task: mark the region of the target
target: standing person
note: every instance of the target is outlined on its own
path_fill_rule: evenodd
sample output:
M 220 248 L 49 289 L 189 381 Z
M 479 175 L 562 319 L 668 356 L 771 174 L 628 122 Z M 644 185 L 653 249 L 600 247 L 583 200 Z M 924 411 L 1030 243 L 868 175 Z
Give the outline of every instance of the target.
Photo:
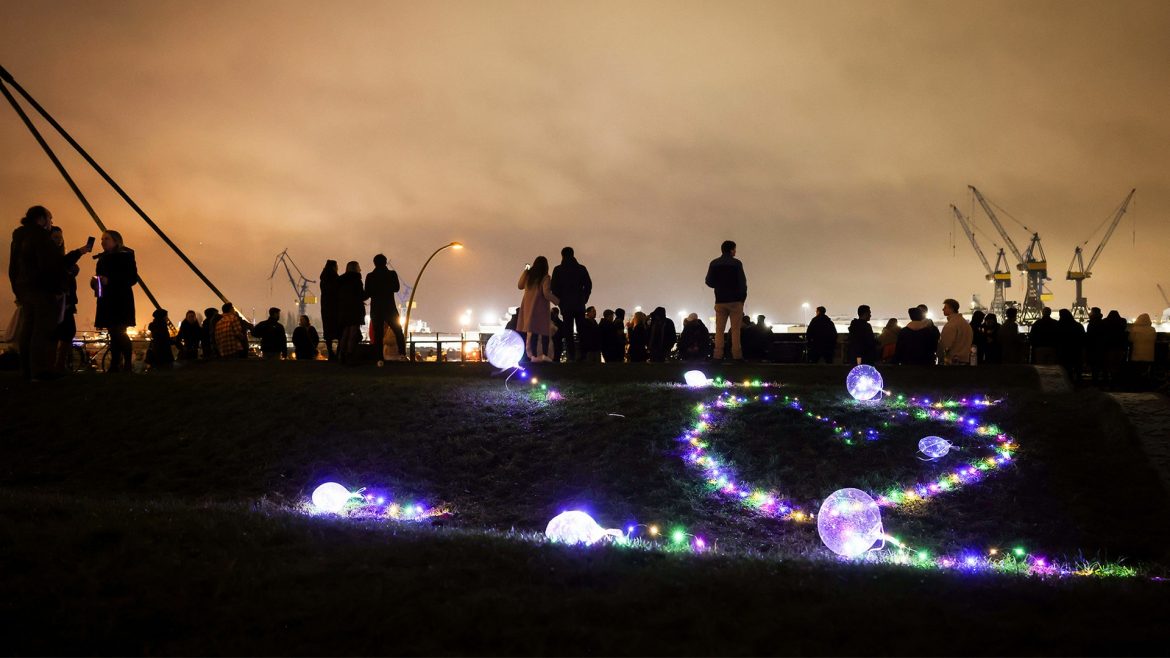
M 365 301 L 368 297 L 364 289 L 360 266 L 357 261 L 349 261 L 346 266 L 346 272 L 338 278 L 336 288 L 338 321 L 341 330 L 337 361 L 351 365 L 356 363 L 357 353 L 361 340 L 361 326 L 365 321 L 366 310 Z
M 1059 364 L 1063 367 L 1073 382 L 1078 382 L 1082 371 L 1085 336 L 1085 328 L 1076 320 L 1069 309 L 1060 309 L 1059 314 L 1057 341 L 1057 356 Z
M 220 318 L 220 314 L 219 310 L 213 307 L 208 307 L 204 313 L 204 320 L 201 329 L 201 333 L 203 356 L 205 360 L 217 358 L 219 354 L 215 339 L 215 326 Z
M 942 330 L 938 344 L 938 361 L 940 365 L 948 366 L 953 365 L 970 365 L 971 350 L 973 338 L 973 331 L 970 325 L 959 312 L 959 304 L 956 300 L 948 298 L 943 303 L 943 314 L 947 321 Z
M 984 357 L 985 347 L 984 342 L 983 323 L 986 316 L 983 310 L 974 310 L 969 321 L 973 331 L 973 345 L 976 349 L 977 363 L 984 363 Z
M 280 309 L 272 306 L 269 310 L 268 318 L 257 324 L 250 333 L 261 341 L 261 352 L 264 359 L 268 360 L 287 359 L 288 355 L 287 343 L 288 339 L 285 328 L 280 322 Z
M 330 361 L 337 360 L 337 354 L 334 349 L 334 343 L 340 340 L 341 334 L 340 314 L 338 304 L 338 289 L 339 275 L 338 264 L 336 260 L 330 259 L 326 263 L 319 277 L 321 295 L 320 300 L 320 307 L 322 319 L 322 332 L 327 351 L 327 356 Z
M 156 309 L 152 315 L 152 322 L 147 326 L 150 338 L 147 353 L 148 364 L 154 369 L 170 369 L 175 361 L 170 332 L 170 325 L 168 313 L 165 309 Z
M 649 335 L 648 318 L 644 312 L 636 311 L 629 325 L 629 346 L 628 359 L 630 363 L 639 363 L 646 362 L 649 357 Z
M 222 307 L 222 313 L 218 315 L 214 325 L 216 351 L 219 356 L 225 358 L 247 358 L 247 340 L 242 320 L 231 303 L 225 303 Z
M 867 305 L 860 305 L 857 310 L 858 317 L 852 320 L 848 330 L 847 355 L 847 361 L 849 365 L 860 364 L 874 364 L 879 353 L 879 346 L 870 322 L 871 316 L 871 308 Z
M 1085 359 L 1089 368 L 1092 382 L 1097 385 L 1104 378 L 1105 362 L 1105 353 L 1107 338 L 1107 329 L 1101 309 L 1097 307 L 1092 307 L 1089 313 L 1087 325 L 1085 329 Z
M 1128 340 L 1131 347 L 1130 364 L 1135 376 L 1147 377 L 1155 358 L 1156 331 L 1152 325 L 1152 320 L 1149 314 L 1144 313 L 1139 315 L 1128 331 Z
M 577 361 L 578 353 L 574 340 L 574 332 L 580 333 L 580 328 L 591 292 L 592 284 L 587 268 L 576 261 L 573 248 L 566 246 L 561 251 L 562 263 L 554 268 L 551 277 L 551 291 L 559 300 L 562 323 L 561 331 L 569 361 Z
M 131 371 L 132 345 L 126 329 L 136 324 L 133 288 L 138 282 L 138 276 L 135 255 L 132 250 L 125 247 L 121 233 L 108 229 L 101 236 L 102 253 L 97 255 L 96 276 L 92 282 L 97 298 L 95 327 L 109 330 L 109 340 L 110 366 L 108 372 Z
M 396 271 L 388 268 L 386 255 L 378 254 L 373 258 L 374 268 L 365 278 L 365 292 L 370 300 L 369 310 L 371 329 L 371 342 L 378 350 L 382 350 L 387 324 L 395 336 L 399 355 L 405 354 L 405 337 L 399 320 L 399 316 L 395 295 L 400 289 L 400 282 Z
M 901 327 L 899 326 L 896 318 L 890 318 L 878 338 L 878 343 L 880 347 L 880 358 L 882 362 L 892 362 L 894 358 L 897 341 Z
M 747 282 L 742 262 L 736 258 L 737 246 L 734 241 L 728 240 L 721 243 L 721 256 L 710 263 L 705 279 L 706 286 L 714 289 L 715 299 L 715 335 L 714 358 L 721 361 L 724 357 L 725 331 L 730 317 L 731 348 L 732 358 L 737 361 L 743 361 L 741 330 L 744 305 L 747 293 Z
M 665 309 L 660 306 L 651 313 L 649 325 L 649 357 L 651 362 L 665 362 L 669 357 L 677 340 L 677 332 L 673 320 L 667 316 Z
M 908 316 L 910 320 L 906 326 L 899 331 L 895 347 L 894 362 L 899 364 L 910 365 L 934 365 L 938 331 L 932 324 L 925 320 L 921 309 L 917 307 L 908 308 Z
M 537 256 L 531 266 L 522 271 L 518 283 L 518 289 L 523 290 L 522 302 L 517 311 L 517 331 L 527 334 L 526 353 L 532 363 L 553 362 L 549 356 L 543 340 L 550 338 L 552 332 L 551 321 L 551 305 L 558 303 L 558 299 L 552 291 L 547 257 Z
M 53 371 L 57 350 L 57 332 L 60 319 L 62 287 L 65 269 L 63 253 L 51 239 L 52 215 L 44 206 L 34 206 L 28 210 L 19 227 L 14 232 L 9 273 L 20 311 L 18 322 L 18 343 L 22 375 L 25 380 L 50 379 L 57 375 Z
M 980 332 L 983 336 L 983 342 L 984 350 L 980 356 L 981 362 L 989 364 L 998 364 L 1002 363 L 1002 346 L 999 340 L 999 332 L 1000 326 L 996 315 L 990 313 L 985 316 Z
M 1105 358 L 1105 377 L 1107 383 L 1115 383 L 1123 367 L 1129 345 L 1128 326 L 1117 310 L 1111 310 L 1104 320 L 1106 337 Z
M 88 244 L 67 253 L 64 252 L 65 245 L 62 231 L 59 227 L 53 226 L 50 235 L 59 252 L 63 255 L 60 291 L 60 311 L 59 320 L 55 334 L 57 345 L 54 371 L 61 373 L 65 372 L 72 356 L 73 342 L 76 334 L 77 288 L 76 280 L 79 270 L 77 263 L 82 255 L 89 253 L 91 249 Z
M 599 323 L 596 319 L 596 307 L 588 306 L 579 329 L 581 355 L 579 361 L 593 363 L 599 363 L 601 358 L 601 339 Z
M 1018 315 L 1018 309 L 1011 307 L 1005 311 L 1005 320 L 999 327 L 997 340 L 1001 351 L 1001 362 L 1005 364 L 1017 364 L 1023 362 L 1023 347 L 1019 332 L 1019 328 L 1016 319 Z
M 806 340 L 809 363 L 818 363 L 823 359 L 825 363 L 832 364 L 835 354 L 838 334 L 835 325 L 827 315 L 827 309 L 823 306 L 817 306 L 815 315 L 809 323 L 806 332 Z
M 1028 334 L 1032 357 L 1032 363 L 1042 365 L 1051 365 L 1057 363 L 1057 347 L 1059 330 L 1057 321 L 1051 317 L 1053 311 L 1048 307 L 1044 307 L 1042 311 L 1042 318 L 1034 322 Z
M 318 355 L 319 336 L 317 331 L 311 324 L 307 315 L 301 315 L 299 321 L 299 326 L 295 328 L 292 337 L 294 348 L 295 358 L 298 360 L 315 360 Z
M 198 358 L 199 348 L 202 336 L 202 332 L 194 310 L 188 310 L 179 327 L 177 335 L 181 359 L 193 361 Z
M 603 318 L 598 324 L 598 328 L 602 354 L 605 364 L 622 363 L 625 349 L 625 337 L 624 326 L 617 318 L 615 311 L 606 309 L 603 313 Z
M 682 332 L 678 340 L 678 350 L 680 360 L 689 361 L 706 359 L 711 357 L 713 348 L 710 333 L 706 325 L 701 321 L 696 313 L 692 313 L 684 319 Z

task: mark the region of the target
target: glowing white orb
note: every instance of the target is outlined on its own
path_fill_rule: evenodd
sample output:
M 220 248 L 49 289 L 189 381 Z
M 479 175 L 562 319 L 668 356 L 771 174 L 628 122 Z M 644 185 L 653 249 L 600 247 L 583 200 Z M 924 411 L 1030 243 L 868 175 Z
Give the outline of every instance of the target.
M 490 363 L 496 368 L 505 369 L 518 367 L 519 363 L 525 352 L 525 345 L 523 337 L 516 331 L 506 329 L 492 336 L 486 344 L 484 351 Z
M 855 557 L 868 551 L 883 535 L 880 509 L 874 500 L 865 492 L 854 488 L 847 488 L 836 491 L 826 498 L 821 507 L 817 522 L 819 536 L 827 547 L 835 553 L 847 557 Z
M 314 491 L 312 497 L 313 504 L 318 508 L 324 511 L 336 513 L 342 510 L 353 495 L 350 491 L 340 484 L 333 482 L 328 482 L 317 487 Z
M 620 530 L 603 528 L 587 513 L 579 511 L 566 511 L 551 519 L 544 533 L 550 541 L 571 544 L 592 544 L 607 536 L 614 536 L 620 539 L 624 537 Z
M 937 436 L 927 436 L 920 440 L 918 444 L 919 451 L 924 455 L 932 460 L 941 458 L 946 455 L 953 446 L 949 441 Z
M 872 400 L 881 394 L 884 383 L 882 377 L 876 368 L 868 365 L 858 365 L 849 372 L 846 382 L 848 392 L 854 399 L 862 401 Z
M 684 373 L 684 379 L 687 385 L 691 387 L 702 387 L 707 385 L 709 381 L 705 374 L 701 371 L 697 370 L 691 370 Z

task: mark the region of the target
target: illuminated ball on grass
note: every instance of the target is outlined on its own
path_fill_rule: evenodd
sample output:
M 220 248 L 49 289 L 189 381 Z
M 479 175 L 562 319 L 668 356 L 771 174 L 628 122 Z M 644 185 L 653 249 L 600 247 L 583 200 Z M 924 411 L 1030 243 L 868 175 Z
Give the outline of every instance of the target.
M 705 374 L 701 371 L 697 370 L 691 370 L 684 373 L 684 380 L 689 387 L 697 388 L 708 385 L 709 381 Z
M 836 554 L 850 558 L 858 556 L 869 550 L 883 535 L 881 516 L 878 505 L 866 492 L 853 488 L 847 488 L 833 492 L 821 505 L 817 521 L 818 533 L 825 545 Z
M 550 541 L 571 544 L 592 544 L 607 536 L 614 536 L 620 539 L 624 537 L 620 530 L 602 528 L 589 514 L 579 511 L 566 511 L 551 519 L 545 531 L 546 536 Z
M 486 344 L 484 351 L 490 363 L 496 368 L 507 369 L 518 367 L 519 363 L 525 352 L 525 345 L 523 337 L 516 331 L 507 329 L 492 336 Z
M 920 440 L 918 444 L 919 451 L 928 458 L 932 460 L 938 459 L 946 455 L 952 447 L 952 444 L 944 438 L 936 436 L 927 436 Z
M 328 482 L 317 487 L 312 494 L 312 502 L 319 509 L 323 511 L 335 513 L 340 512 L 354 495 L 350 491 L 340 484 L 333 482 Z
M 881 394 L 884 383 L 882 377 L 876 368 L 868 365 L 858 365 L 849 372 L 846 382 L 848 392 L 855 399 L 861 401 L 868 401 L 874 399 Z

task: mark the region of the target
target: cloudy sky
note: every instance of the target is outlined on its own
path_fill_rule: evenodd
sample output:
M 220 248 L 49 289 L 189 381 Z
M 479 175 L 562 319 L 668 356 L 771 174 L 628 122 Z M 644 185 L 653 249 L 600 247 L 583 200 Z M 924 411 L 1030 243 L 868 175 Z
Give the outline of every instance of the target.
M 594 305 L 708 311 L 712 297 L 702 278 L 723 239 L 736 239 L 749 279 L 748 310 L 778 321 L 799 321 L 805 300 L 843 315 L 868 302 L 878 317 L 903 314 L 909 304 L 992 295 L 975 254 L 951 221 L 950 202 L 972 213 L 968 183 L 1043 236 L 1058 306 L 1071 305 L 1074 287 L 1063 278 L 1075 245 L 1100 242 L 1099 228 L 1133 187 L 1139 192 L 1085 287 L 1090 303 L 1131 315 L 1163 308 L 1155 283 L 1170 285 L 1170 84 L 1170 2 L 432 2 L 89 2 L 6 2 L 0 30 L 0 61 L 110 172 L 229 297 L 245 310 L 292 305 L 288 280 L 267 281 L 275 255 L 286 248 L 313 279 L 326 259 L 368 261 L 383 251 L 408 281 L 434 248 L 456 239 L 469 248 L 438 256 L 420 287 L 416 317 L 452 329 L 465 309 L 498 314 L 520 299 L 515 283 L 523 263 L 571 244 L 594 276 Z M 30 204 L 48 205 L 74 246 L 96 232 L 91 221 L 10 107 L 0 106 L 0 212 L 13 228 Z M 108 225 L 121 230 L 138 254 L 141 274 L 173 316 L 219 303 L 132 212 L 72 155 L 64 158 Z M 1000 241 L 976 206 L 985 250 Z M 11 290 L 0 292 L 0 320 L 12 312 Z M 1022 226 L 1002 217 L 1022 248 L 1028 239 Z M 92 323 L 92 302 L 84 300 L 78 324 Z M 139 323 L 150 319 L 141 295 Z

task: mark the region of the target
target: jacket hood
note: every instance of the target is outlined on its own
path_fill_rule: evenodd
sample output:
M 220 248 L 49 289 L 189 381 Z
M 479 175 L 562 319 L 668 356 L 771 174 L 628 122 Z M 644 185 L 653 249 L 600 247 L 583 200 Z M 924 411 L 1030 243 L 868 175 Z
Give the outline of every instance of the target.
M 1150 315 L 1147 313 L 1142 313 L 1134 322 L 1134 326 L 1152 326 L 1152 321 Z
M 912 320 L 907 323 L 904 328 L 915 330 L 920 330 L 932 327 L 933 323 L 928 320 Z

